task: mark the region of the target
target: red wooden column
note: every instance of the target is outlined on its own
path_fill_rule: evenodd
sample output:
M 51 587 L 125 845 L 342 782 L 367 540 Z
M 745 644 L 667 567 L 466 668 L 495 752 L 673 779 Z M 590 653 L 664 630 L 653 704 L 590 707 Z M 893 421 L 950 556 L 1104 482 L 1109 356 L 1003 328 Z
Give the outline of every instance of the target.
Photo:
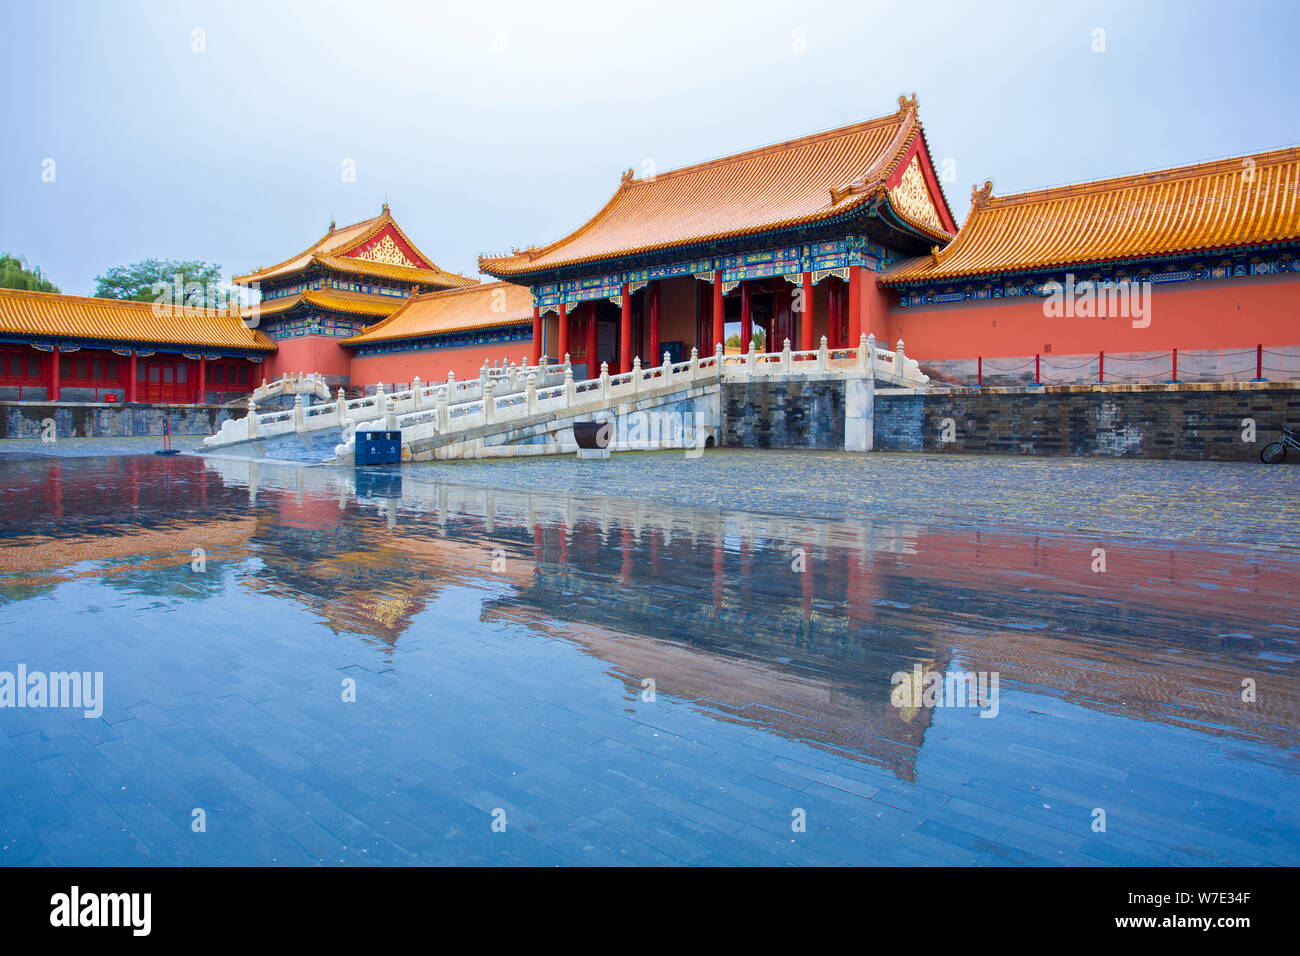
M 204 395 L 206 388 L 206 360 L 203 356 L 198 361 L 198 367 L 196 387 L 196 395 L 195 402 L 201 405 L 204 401 Z
M 558 318 L 558 352 L 557 361 L 563 365 L 569 347 L 568 342 L 568 325 L 567 306 L 562 301 L 559 305 Z
M 814 289 L 811 272 L 804 272 L 802 276 L 803 300 L 803 311 L 800 317 L 799 326 L 799 339 L 798 350 L 805 351 L 813 349 L 813 330 L 814 312 L 813 303 Z
M 48 390 L 48 401 L 55 402 L 59 401 L 61 397 L 60 382 L 60 351 L 57 346 L 52 348 L 51 355 L 51 369 L 50 382 Z
M 630 372 L 632 368 L 632 337 L 631 314 L 631 297 L 629 284 L 625 282 L 621 287 L 620 358 L 620 373 Z
M 840 340 L 842 318 L 841 313 L 840 288 L 833 279 L 828 279 L 828 346 L 832 349 L 840 348 L 843 344 Z
M 713 342 L 709 343 L 709 354 L 713 353 L 719 344 L 723 343 L 725 338 L 725 313 L 722 283 L 722 270 L 715 271 L 713 287 Z
M 590 379 L 599 377 L 600 369 L 597 354 L 598 345 L 597 326 L 597 303 L 594 299 L 587 305 L 586 345 L 587 363 L 588 369 L 586 376 Z
M 129 357 L 127 373 L 126 396 L 125 401 L 133 403 L 137 401 L 137 357 L 133 350 Z
M 536 366 L 540 364 L 542 352 L 542 320 L 539 306 L 533 306 L 531 365 Z
M 657 279 L 650 283 L 649 292 L 649 335 L 650 357 L 652 366 L 662 364 L 662 356 L 660 352 L 659 319 L 659 284 Z
M 748 281 L 742 279 L 740 284 L 741 300 L 741 354 L 747 354 L 751 349 L 753 333 L 751 306 L 751 295 Z
M 848 329 L 849 341 L 846 345 L 851 348 L 857 348 L 862 334 L 861 323 L 862 282 L 861 267 L 852 264 L 849 268 L 849 303 Z

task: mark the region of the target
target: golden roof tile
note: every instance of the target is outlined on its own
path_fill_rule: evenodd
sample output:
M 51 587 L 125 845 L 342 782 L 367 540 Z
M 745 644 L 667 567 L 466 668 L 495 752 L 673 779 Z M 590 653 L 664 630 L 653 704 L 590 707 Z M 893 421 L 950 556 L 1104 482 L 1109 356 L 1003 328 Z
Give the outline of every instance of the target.
M 175 309 L 156 315 L 154 303 L 6 289 L 0 289 L 0 333 L 28 336 L 196 346 L 273 352 L 277 347 L 264 334 L 243 324 L 238 317 L 213 310 Z
M 299 273 L 315 264 L 356 273 L 398 279 L 440 288 L 467 284 L 476 281 L 441 269 L 412 243 L 393 218 L 386 203 L 379 216 L 339 228 L 331 227 L 329 232 L 306 250 L 275 265 L 234 277 L 233 282 L 246 285 L 285 277 Z M 390 227 L 427 267 L 415 268 L 363 259 L 346 255 Z
M 531 321 L 533 304 L 531 292 L 527 287 L 501 282 L 417 295 L 411 298 L 397 312 L 358 335 L 342 340 L 343 345 L 359 345 L 375 342 L 418 337 Z
M 1300 146 L 1259 154 L 1000 197 L 992 197 L 992 184 L 973 190 L 971 211 L 956 238 L 935 254 L 904 262 L 880 281 L 887 285 L 899 285 L 1212 250 L 1300 240 Z
M 924 144 L 915 98 L 900 97 L 900 108 L 895 114 L 658 174 L 638 180 L 628 170 L 614 195 L 594 217 L 573 233 L 545 247 L 518 250 L 507 256 L 481 256 L 480 269 L 498 276 L 518 275 L 802 224 L 837 216 L 891 194 L 886 185 L 919 136 Z M 903 217 L 928 238 L 947 240 L 952 233 L 934 228 L 914 217 Z M 935 201 L 943 204 L 943 217 L 952 222 L 941 192 Z

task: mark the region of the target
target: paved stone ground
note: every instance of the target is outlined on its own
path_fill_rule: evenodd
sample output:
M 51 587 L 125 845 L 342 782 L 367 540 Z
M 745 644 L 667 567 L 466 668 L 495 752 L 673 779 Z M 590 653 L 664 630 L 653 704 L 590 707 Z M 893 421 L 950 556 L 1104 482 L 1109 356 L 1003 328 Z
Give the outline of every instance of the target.
M 198 461 L 170 459 L 166 481 L 118 487 L 101 459 L 0 461 L 0 669 L 103 671 L 107 696 L 102 717 L 61 709 L 0 708 L 0 864 L 1063 864 L 1295 864 L 1300 861 L 1297 748 L 1297 557 L 1255 548 L 1291 519 L 1296 497 L 1277 470 L 1161 462 L 1035 462 L 913 457 L 721 452 L 666 473 L 664 456 L 617 456 L 611 464 L 563 461 L 430 466 L 404 474 L 546 487 L 583 486 L 686 504 L 845 516 L 846 502 L 869 494 L 868 514 L 896 514 L 962 542 L 978 533 L 982 555 L 1037 550 L 1038 539 L 1011 530 L 990 539 L 994 523 L 1055 522 L 1096 507 L 1096 521 L 1160 537 L 1199 536 L 1213 543 L 1193 578 L 1165 568 L 1169 550 L 1133 540 L 1143 586 L 1083 599 L 1038 565 L 998 581 L 987 567 L 944 568 L 945 546 L 919 536 L 911 552 L 861 554 L 850 548 L 813 557 L 817 584 L 808 603 L 783 551 L 756 549 L 745 568 L 735 542 L 543 526 L 541 552 L 525 530 L 410 511 L 392 528 L 371 504 L 263 486 L 252 509 L 245 489 L 208 480 L 197 503 Z M 935 709 L 914 725 L 883 709 L 877 692 L 898 654 L 913 660 L 997 661 L 1007 674 L 997 720 L 965 708 Z M 683 628 L 687 610 L 710 606 L 719 553 L 728 582 L 715 620 Z M 1240 674 L 1258 677 L 1266 711 L 1243 718 L 1235 694 Z M 657 700 L 639 696 L 647 667 L 661 679 Z M 866 567 L 870 589 L 845 590 L 846 573 Z M 57 506 L 45 494 L 52 466 L 61 468 Z M 202 575 L 188 563 L 194 546 L 209 549 Z M 511 556 L 504 575 L 489 568 L 498 547 Z M 342 680 L 356 681 L 356 703 L 341 701 Z M 207 812 L 207 832 L 192 832 L 193 809 Z M 1097 807 L 1107 810 L 1106 833 L 1091 830 Z M 1245 500 L 1254 516 L 1243 527 L 1233 503 Z M 805 811 L 807 832 L 791 831 L 794 811 Z M 496 809 L 506 812 L 506 832 L 491 829 Z M 1170 504 L 1192 511 L 1166 524 Z M 1221 571 L 1218 591 L 1199 583 Z
M 600 462 L 580 462 L 570 457 L 446 462 L 408 465 L 403 474 L 417 481 L 426 470 L 435 478 L 496 487 L 587 490 L 595 494 L 773 513 L 846 517 L 866 516 L 974 527 L 999 525 L 1056 530 L 1092 530 L 1157 539 L 1224 542 L 1252 548 L 1300 548 L 1300 469 L 1246 462 L 1203 462 L 882 453 L 862 455 L 833 451 L 761 451 L 718 449 L 689 460 L 680 452 L 622 453 Z
M 0 462 L 52 458 L 79 458 L 112 457 L 150 453 L 163 447 L 164 438 L 157 436 L 135 436 L 114 438 L 62 438 L 49 444 L 36 439 L 10 439 L 0 440 Z M 172 447 L 183 451 L 196 452 L 204 449 L 203 436 L 179 436 L 172 437 Z

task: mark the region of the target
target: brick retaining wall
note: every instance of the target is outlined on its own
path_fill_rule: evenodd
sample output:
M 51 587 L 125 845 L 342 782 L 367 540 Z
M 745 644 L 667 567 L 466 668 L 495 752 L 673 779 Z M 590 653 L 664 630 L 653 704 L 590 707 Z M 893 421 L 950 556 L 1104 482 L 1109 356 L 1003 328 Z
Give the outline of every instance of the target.
M 1124 457 L 1198 460 L 1257 460 L 1261 447 L 1276 438 L 1282 424 L 1300 427 L 1300 386 L 1295 383 L 1233 383 L 1174 386 L 1069 386 L 1038 388 L 957 389 L 920 393 L 880 390 L 875 395 L 874 441 L 876 450 Z M 1244 419 L 1254 419 L 1256 442 L 1243 441 Z M 945 419 L 951 419 L 951 440 L 945 440 Z M 1291 451 L 1287 461 L 1300 460 L 1300 452 Z

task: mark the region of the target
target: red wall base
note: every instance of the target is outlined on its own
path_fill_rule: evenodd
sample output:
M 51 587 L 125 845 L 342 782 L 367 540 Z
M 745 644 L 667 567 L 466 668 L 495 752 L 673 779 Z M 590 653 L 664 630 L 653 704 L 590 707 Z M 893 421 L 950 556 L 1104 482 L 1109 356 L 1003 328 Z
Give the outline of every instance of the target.
M 1300 279 L 1289 275 L 1202 281 L 1154 288 L 1150 296 L 1149 326 L 1136 329 L 1130 317 L 1094 318 L 1046 317 L 1043 298 L 1031 297 L 904 308 L 894 305 L 888 313 L 888 339 L 880 345 L 891 348 L 901 336 L 907 354 L 913 358 L 936 359 L 1110 352 L 1138 352 L 1300 344 Z
M 351 363 L 351 383 L 352 387 L 372 385 L 382 381 L 386 386 L 394 383 L 409 384 L 417 374 L 424 383 L 445 381 L 449 372 L 453 372 L 458 380 L 477 379 L 485 359 L 495 365 L 503 360 L 517 364 L 530 362 L 532 350 L 531 338 L 503 344 L 475 346 L 453 349 L 437 349 L 355 357 Z

